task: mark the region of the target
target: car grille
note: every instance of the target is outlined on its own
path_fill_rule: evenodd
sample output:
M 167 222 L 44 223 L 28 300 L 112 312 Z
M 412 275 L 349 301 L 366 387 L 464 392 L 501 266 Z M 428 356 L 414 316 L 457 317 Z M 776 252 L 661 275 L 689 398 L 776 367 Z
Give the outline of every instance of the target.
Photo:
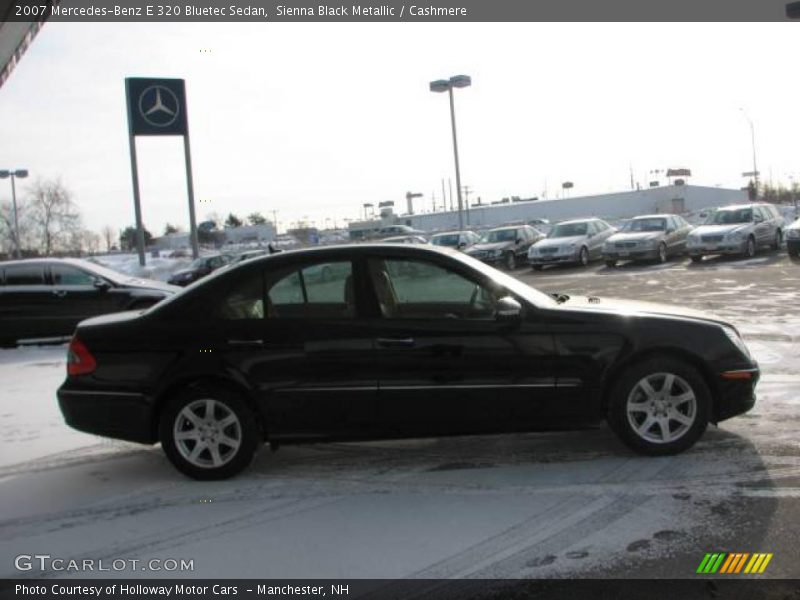
M 724 236 L 722 235 L 707 235 L 701 237 L 702 241 L 706 243 L 718 243 L 722 241 Z
M 553 254 L 557 252 L 558 248 L 556 247 L 546 247 L 548 248 L 544 248 L 540 249 L 540 253 L 545 254 Z

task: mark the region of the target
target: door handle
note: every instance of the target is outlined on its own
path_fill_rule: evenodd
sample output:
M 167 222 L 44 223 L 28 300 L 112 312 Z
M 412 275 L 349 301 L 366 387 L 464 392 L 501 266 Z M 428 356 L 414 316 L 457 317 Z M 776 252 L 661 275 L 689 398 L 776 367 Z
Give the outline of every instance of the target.
M 409 348 L 415 346 L 415 340 L 412 338 L 379 338 L 376 340 L 378 346 L 384 348 Z
M 66 290 L 54 290 L 52 291 L 53 295 L 54 295 L 60 298 L 61 298 L 65 297 L 67 293 Z
M 239 339 L 231 339 L 227 341 L 228 345 L 232 346 L 243 347 L 256 347 L 263 346 L 263 339 L 245 339 L 247 340 Z

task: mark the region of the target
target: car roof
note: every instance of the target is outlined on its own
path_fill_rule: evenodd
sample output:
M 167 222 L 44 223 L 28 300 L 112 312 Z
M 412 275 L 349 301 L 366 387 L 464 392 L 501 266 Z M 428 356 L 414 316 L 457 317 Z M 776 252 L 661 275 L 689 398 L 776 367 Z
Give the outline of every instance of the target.
M 666 214 L 651 214 L 649 215 L 642 215 L 634 217 L 630 220 L 640 220 L 654 218 L 668 218 L 673 216 L 677 216 L 678 215 Z
M 446 235 L 454 235 L 464 233 L 472 233 L 472 230 L 452 230 L 448 231 L 438 232 L 434 234 L 432 234 L 432 237 L 434 237 Z
M 771 206 L 771 203 L 759 202 L 755 202 L 751 203 L 737 204 L 720 207 L 719 206 L 716 210 L 720 211 L 725 210 L 733 210 L 746 209 L 755 207 L 760 206 Z
M 528 225 L 522 224 L 518 224 L 516 225 L 508 225 L 495 227 L 489 230 L 489 231 L 512 230 L 518 229 L 522 227 L 528 227 Z
M 596 221 L 600 221 L 601 219 L 594 217 L 589 218 L 573 219 L 559 222 L 555 225 L 573 224 L 584 223 Z

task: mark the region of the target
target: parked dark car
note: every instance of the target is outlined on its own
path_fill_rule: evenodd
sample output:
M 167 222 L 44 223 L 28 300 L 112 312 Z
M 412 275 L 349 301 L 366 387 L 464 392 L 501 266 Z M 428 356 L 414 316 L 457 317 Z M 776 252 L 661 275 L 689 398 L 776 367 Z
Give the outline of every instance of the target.
M 618 261 L 641 261 L 648 260 L 664 263 L 671 257 L 686 254 L 687 238 L 693 227 L 679 215 L 657 214 L 636 217 L 626 222 L 619 231 L 609 237 L 603 247 L 603 258 L 607 266 L 614 267 Z
M 181 289 L 156 281 L 131 277 L 89 261 L 73 259 L 29 259 L 0 263 L 0 345 L 13 345 L 22 340 L 70 337 L 79 322 L 90 317 L 106 313 L 147 308 Z
M 224 266 L 232 261 L 234 257 L 226 254 L 218 254 L 211 256 L 199 257 L 192 262 L 188 268 L 177 271 L 171 275 L 168 281 L 171 284 L 184 287 L 208 275 L 214 271 Z
M 528 250 L 531 246 L 546 237 L 535 228 L 528 225 L 498 227 L 487 231 L 481 240 L 466 250 L 467 255 L 492 265 L 501 265 L 509 270 L 513 270 L 520 264 L 525 264 Z
M 217 272 L 199 284 L 142 313 L 131 312 L 94 318 L 80 324 L 69 348 L 68 375 L 57 396 L 68 425 L 87 432 L 149 444 L 158 442 L 179 471 L 199 479 L 222 479 L 243 470 L 264 440 L 274 444 L 312 439 L 357 439 L 528 431 L 554 427 L 583 428 L 605 419 L 628 446 L 644 454 L 665 455 L 688 449 L 703 433 L 709 421 L 717 423 L 751 409 L 759 370 L 734 326 L 712 316 L 674 306 L 544 294 L 455 250 L 418 245 L 365 244 L 303 250 L 260 258 Z M 330 281 L 306 280 L 306 272 L 326 265 L 344 266 L 350 275 Z

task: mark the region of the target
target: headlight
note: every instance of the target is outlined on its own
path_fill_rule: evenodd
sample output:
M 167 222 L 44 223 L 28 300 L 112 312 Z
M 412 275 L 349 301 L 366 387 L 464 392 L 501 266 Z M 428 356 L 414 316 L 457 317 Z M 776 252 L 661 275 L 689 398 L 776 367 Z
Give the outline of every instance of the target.
M 743 233 L 740 231 L 736 231 L 730 233 L 726 235 L 726 239 L 727 238 L 732 241 L 739 241 L 743 238 Z
M 722 329 L 727 336 L 731 341 L 746 357 L 750 358 L 751 356 L 749 350 L 743 340 L 739 334 L 733 327 L 727 326 L 721 326 Z
M 654 239 L 646 239 L 641 242 L 642 246 L 646 247 L 647 248 L 651 248 L 656 246 L 658 242 L 658 240 Z

